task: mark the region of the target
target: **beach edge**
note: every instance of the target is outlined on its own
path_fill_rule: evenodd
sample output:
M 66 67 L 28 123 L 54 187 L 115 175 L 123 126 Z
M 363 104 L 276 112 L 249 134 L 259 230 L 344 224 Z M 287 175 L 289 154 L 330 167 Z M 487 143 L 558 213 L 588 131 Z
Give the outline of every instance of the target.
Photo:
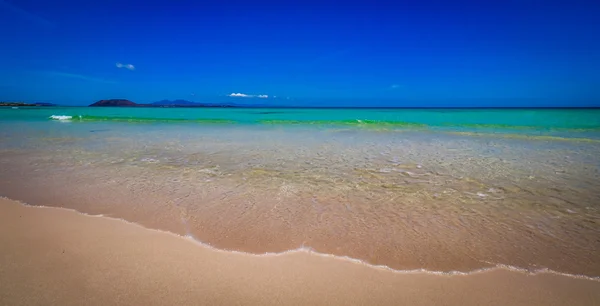
M 289 252 L 272 256 L 255 255 L 213 249 L 189 238 L 166 232 L 149 229 L 124 220 L 83 214 L 69 209 L 23 205 L 23 203 L 0 197 L 0 267 L 0 283 L 7 284 L 0 289 L 0 304 L 21 305 L 60 304 L 64 305 L 137 304 L 157 305 L 170 304 L 213 304 L 217 305 L 322 304 L 369 304 L 392 305 L 401 303 L 415 305 L 447 304 L 478 305 L 589 305 L 600 304 L 600 282 L 593 280 L 548 273 L 529 274 L 507 269 L 493 269 L 465 275 L 436 274 L 428 272 L 393 273 L 393 271 L 303 251 Z

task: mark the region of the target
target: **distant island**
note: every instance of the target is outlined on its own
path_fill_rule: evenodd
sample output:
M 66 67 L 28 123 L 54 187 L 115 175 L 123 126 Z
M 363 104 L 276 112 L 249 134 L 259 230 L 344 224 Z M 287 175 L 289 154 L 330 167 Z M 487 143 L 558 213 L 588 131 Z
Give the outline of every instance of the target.
M 100 100 L 88 106 L 93 107 L 239 107 L 233 104 L 205 103 L 192 102 L 185 100 L 163 100 L 148 104 L 140 104 L 124 99 L 109 99 L 107 100 Z
M 22 107 L 41 106 L 56 106 L 55 104 L 49 103 L 34 103 L 16 102 L 0 102 L 0 106 Z
M 134 103 L 134 102 L 124 99 L 111 99 L 107 100 L 101 100 L 94 103 L 88 106 L 95 107 L 131 107 L 142 106 L 142 105 Z

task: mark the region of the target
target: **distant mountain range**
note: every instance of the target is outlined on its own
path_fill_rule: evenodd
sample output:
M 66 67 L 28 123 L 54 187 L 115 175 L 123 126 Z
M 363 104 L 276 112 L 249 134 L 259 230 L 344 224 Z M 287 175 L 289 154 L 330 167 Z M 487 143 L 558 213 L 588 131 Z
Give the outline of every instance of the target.
M 56 104 L 48 103 L 37 102 L 35 103 L 14 102 L 0 102 L 0 106 L 11 106 L 15 107 L 24 106 L 56 106 Z
M 124 99 L 109 99 L 107 100 L 101 100 L 94 103 L 88 106 L 97 107 L 261 107 L 261 105 L 254 105 L 250 106 L 246 105 L 241 105 L 234 103 L 202 103 L 189 101 L 180 99 L 176 100 L 163 100 L 155 102 L 148 104 L 140 104 Z
M 232 103 L 201 103 L 195 102 L 179 99 L 175 100 L 163 100 L 151 103 L 152 106 L 163 107 L 240 107 Z
M 94 103 L 89 106 L 94 107 L 131 107 L 142 106 L 142 105 L 134 103 L 134 102 L 124 99 L 109 99 L 107 100 L 101 100 Z
M 151 103 L 152 105 L 159 106 L 198 106 L 202 105 L 202 104 L 195 102 L 179 99 L 175 100 L 163 100 Z

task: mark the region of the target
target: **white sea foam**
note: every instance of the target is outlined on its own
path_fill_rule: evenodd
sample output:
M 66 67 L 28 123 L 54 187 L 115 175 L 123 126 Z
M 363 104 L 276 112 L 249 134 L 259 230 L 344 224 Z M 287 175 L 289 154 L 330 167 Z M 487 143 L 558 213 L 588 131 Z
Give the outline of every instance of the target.
M 143 158 L 139 161 L 150 163 L 159 163 L 160 161 L 156 159 L 152 158 Z
M 64 115 L 52 115 L 48 118 L 55 120 L 64 121 L 68 121 L 72 119 L 72 116 Z
M 241 251 L 216 248 L 210 244 L 199 240 L 190 233 L 183 235 L 178 234 L 164 230 L 148 228 L 137 223 L 120 218 L 106 216 L 101 214 L 95 215 L 89 214 L 68 208 L 43 206 L 41 205 L 32 205 L 19 201 L 0 196 L 1 198 L 16 202 L 22 205 L 26 206 L 50 209 L 55 209 L 71 211 L 85 216 L 103 218 L 115 220 L 143 228 L 149 230 L 175 236 L 176 237 L 186 239 L 200 246 L 219 252 L 232 253 L 246 256 L 269 257 L 284 256 L 288 254 L 300 253 L 346 261 L 376 269 L 382 269 L 393 273 L 406 274 L 425 274 L 455 276 L 465 276 L 499 270 L 503 270 L 521 273 L 528 275 L 547 274 L 552 274 L 567 277 L 592 281 L 600 282 L 600 277 L 566 273 L 543 268 L 533 270 L 504 264 L 482 261 L 491 266 L 467 271 L 441 271 L 422 269 L 403 270 L 395 269 L 385 265 L 377 265 L 369 263 L 363 260 L 354 258 L 347 256 L 342 256 L 325 253 L 320 253 L 309 247 L 303 245 L 298 248 L 279 252 L 252 253 Z M 185 220 L 182 219 L 185 225 Z

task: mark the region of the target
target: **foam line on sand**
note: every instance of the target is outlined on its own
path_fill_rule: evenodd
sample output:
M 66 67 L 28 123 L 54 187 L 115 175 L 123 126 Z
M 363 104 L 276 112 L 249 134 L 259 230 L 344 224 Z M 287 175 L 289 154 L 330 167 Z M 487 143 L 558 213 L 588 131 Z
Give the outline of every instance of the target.
M 223 252 L 248 256 L 256 256 L 263 257 L 280 256 L 297 253 L 305 253 L 310 255 L 323 257 L 346 261 L 366 266 L 371 268 L 385 270 L 393 273 L 408 274 L 424 274 L 458 276 L 460 275 L 464 276 L 498 270 L 504 270 L 522 273 L 529 275 L 548 274 L 553 274 L 563 276 L 600 282 L 600 277 L 593 277 L 584 275 L 565 273 L 545 268 L 531 270 L 504 264 L 496 264 L 487 262 L 491 267 L 482 268 L 469 271 L 441 271 L 422 269 L 403 270 L 395 269 L 385 265 L 375 265 L 362 260 L 350 257 L 318 252 L 311 248 L 304 246 L 294 249 L 278 252 L 252 253 L 242 251 L 222 249 L 213 246 L 196 238 L 192 234 L 181 235 L 171 232 L 158 229 L 148 228 L 137 223 L 120 218 L 111 217 L 102 215 L 93 215 L 78 211 L 74 209 L 33 205 L 9 199 L 4 197 L 0 197 L 1 198 L 13 201 L 25 206 L 49 209 L 55 209 L 71 211 L 89 217 L 97 217 L 104 218 L 126 223 L 130 225 L 140 227 L 146 230 L 159 232 L 165 234 L 172 235 L 178 238 L 182 238 L 193 241 L 193 243 L 217 252 Z
M 468 272 L 441 272 L 421 270 L 399 271 L 383 266 L 374 266 L 359 260 L 314 252 L 306 247 L 279 253 L 253 254 L 215 249 L 190 237 L 147 228 L 123 220 L 101 216 L 91 216 L 68 209 L 30 206 L 0 197 L 0 285 L 0 305 L 32 305 L 49 304 L 72 305 L 180 305 L 184 304 L 237 305 L 357 305 L 433 305 L 600 305 L 600 283 L 597 278 L 565 274 L 548 270 L 530 271 L 504 265 Z

